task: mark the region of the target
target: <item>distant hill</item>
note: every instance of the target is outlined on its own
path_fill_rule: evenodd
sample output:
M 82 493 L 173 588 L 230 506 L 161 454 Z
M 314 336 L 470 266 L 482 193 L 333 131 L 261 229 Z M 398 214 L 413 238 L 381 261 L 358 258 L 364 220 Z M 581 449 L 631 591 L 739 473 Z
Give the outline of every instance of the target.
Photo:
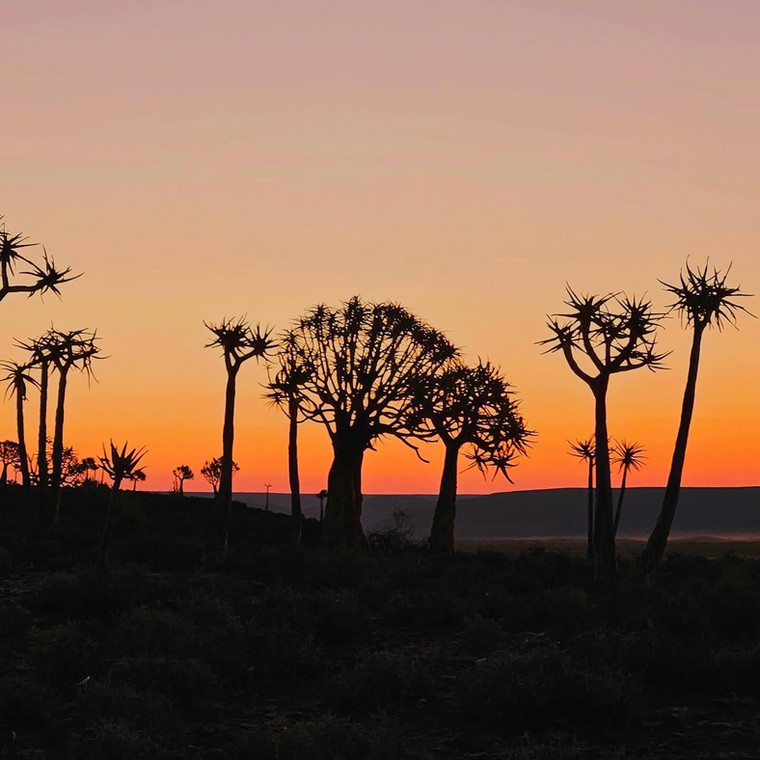
M 479 540 L 504 538 L 551 537 L 582 537 L 586 535 L 586 489 L 572 488 L 506 492 L 487 495 L 459 495 L 457 505 L 456 536 L 458 540 Z M 760 535 L 760 487 L 733 488 L 682 488 L 673 531 L 673 536 L 737 536 Z M 380 525 L 388 525 L 393 509 L 401 509 L 407 512 L 418 536 L 425 536 L 429 532 L 436 500 L 434 495 L 365 495 L 362 523 L 368 530 Z M 663 488 L 630 488 L 626 493 L 619 535 L 627 537 L 646 537 L 656 522 L 662 498 Z M 270 494 L 270 509 L 279 512 L 289 512 L 289 494 Z M 236 499 L 257 507 L 265 505 L 264 493 L 235 494 Z M 314 495 L 303 496 L 304 510 L 307 516 L 318 516 L 319 504 Z

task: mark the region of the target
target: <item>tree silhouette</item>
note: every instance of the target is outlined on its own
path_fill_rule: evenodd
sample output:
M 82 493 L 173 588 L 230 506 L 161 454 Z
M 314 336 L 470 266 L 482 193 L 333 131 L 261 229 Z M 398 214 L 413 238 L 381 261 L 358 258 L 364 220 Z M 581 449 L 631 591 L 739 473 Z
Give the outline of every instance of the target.
M 443 469 L 429 542 L 430 550 L 436 552 L 453 552 L 459 453 L 466 446 L 466 457 L 485 474 L 488 469 L 493 469 L 495 477 L 499 472 L 511 482 L 508 469 L 515 466 L 517 456 L 524 453 L 532 433 L 526 430 L 522 417 L 518 414 L 518 404 L 500 370 L 489 362 L 480 361 L 472 368 L 457 360 L 452 360 L 441 373 L 422 379 L 416 391 L 414 414 L 420 414 L 424 425 L 443 442 L 445 450 Z
M 99 458 L 100 466 L 112 481 L 112 485 L 102 532 L 99 565 L 101 572 L 105 571 L 113 527 L 113 514 L 120 487 L 124 480 L 136 480 L 138 472 L 144 472 L 144 467 L 136 467 L 147 452 L 144 448 L 127 450 L 128 443 L 124 444 L 120 452 L 111 440 L 108 453 L 103 445 L 103 456 Z
M 10 440 L 0 441 L 0 463 L 2 463 L 2 473 L 0 473 L 0 485 L 6 485 L 8 478 L 8 469 L 10 465 L 18 469 L 20 464 L 19 455 L 19 446 L 17 442 Z
M 218 486 L 221 478 L 222 466 L 222 458 L 218 457 L 204 463 L 200 471 L 202 476 L 212 487 L 215 497 L 218 492 Z M 233 459 L 232 466 L 232 475 L 239 471 L 239 466 Z
M 645 367 L 654 370 L 662 367 L 662 362 L 666 355 L 656 352 L 656 330 L 664 314 L 654 313 L 651 302 L 618 294 L 582 296 L 567 287 L 569 313 L 556 314 L 549 318 L 547 325 L 553 335 L 540 343 L 549 346 L 545 352 L 562 352 L 572 372 L 585 382 L 593 394 L 595 405 L 595 442 L 596 500 L 594 534 L 594 554 L 596 578 L 607 583 L 614 577 L 616 566 L 612 508 L 612 496 L 606 402 L 611 375 Z
M 65 403 L 69 371 L 73 368 L 92 376 L 92 361 L 101 350 L 96 344 L 97 334 L 83 329 L 66 332 L 52 329 L 46 334 L 47 346 L 51 360 L 58 373 L 58 388 L 51 465 L 51 490 L 50 499 L 54 510 L 50 521 L 51 525 L 57 521 L 63 460 L 63 446 Z
M 184 495 L 184 490 L 183 486 L 185 480 L 192 480 L 194 477 L 194 473 L 190 467 L 186 465 L 180 465 L 172 471 L 172 473 L 176 483 L 176 491 L 180 496 Z
M 628 474 L 631 469 L 638 470 L 644 465 L 645 456 L 644 455 L 645 448 L 636 442 L 629 443 L 624 440 L 613 444 L 611 451 L 611 462 L 618 465 L 619 469 L 622 473 L 622 477 L 614 520 L 613 527 L 613 533 L 616 537 L 618 529 L 627 482 L 627 478 Z
M 295 334 L 292 330 L 287 330 L 280 339 L 276 360 L 277 368 L 274 378 L 270 377 L 265 398 L 284 412 L 289 421 L 288 450 L 288 468 L 291 497 L 292 536 L 294 544 L 300 543 L 303 520 L 300 495 L 300 484 L 298 462 L 298 424 L 303 418 L 300 412 L 301 406 L 301 390 L 312 371 L 312 367 L 300 361 L 297 349 Z
M 258 324 L 253 329 L 245 318 L 225 318 L 218 324 L 203 322 L 215 337 L 206 347 L 218 347 L 222 349 L 227 377 L 224 420 L 222 440 L 223 447 L 221 471 L 217 495 L 217 517 L 216 534 L 213 538 L 213 554 L 222 562 L 226 557 L 232 496 L 232 473 L 234 430 L 234 413 L 237 375 L 242 364 L 252 358 L 259 359 L 266 358 L 276 345 L 271 338 L 271 328 L 262 330 Z
M 43 256 L 40 265 L 27 256 L 25 249 L 38 245 L 26 242 L 27 238 L 20 233 L 12 235 L 5 230 L 4 224 L 0 224 L 0 301 L 10 294 L 23 293 L 30 296 L 36 293 L 52 292 L 60 297 L 58 286 L 82 275 L 71 276 L 71 268 L 59 270 L 43 246 Z M 28 268 L 17 271 L 20 266 Z
M 571 448 L 570 455 L 588 463 L 587 488 L 587 560 L 592 563 L 594 559 L 594 542 L 593 538 L 594 524 L 594 475 L 595 459 L 596 455 L 595 450 L 594 438 L 592 436 L 585 440 L 577 440 L 574 442 L 569 442 Z
M 145 473 L 141 468 L 133 472 L 129 479 L 132 481 L 132 488 L 133 492 L 136 491 L 136 487 L 138 482 L 144 482 L 147 477 Z
M 694 408 L 699 365 L 703 335 L 710 326 L 722 331 L 725 323 L 735 327 L 739 312 L 751 313 L 733 299 L 750 296 L 742 292 L 740 286 L 730 286 L 726 283 L 730 268 L 724 273 L 714 268 L 710 274 L 707 263 L 703 269 L 693 269 L 687 264 L 685 273 L 681 272 L 679 282 L 673 285 L 660 281 L 667 291 L 675 297 L 675 301 L 669 306 L 669 311 L 678 313 L 692 331 L 692 342 L 687 377 L 678 429 L 667 483 L 659 516 L 638 564 L 638 571 L 645 575 L 652 572 L 664 554 L 678 502 L 690 427 Z
M 16 402 L 16 414 L 19 462 L 22 479 L 22 484 L 25 488 L 29 488 L 31 484 L 29 465 L 25 439 L 24 404 L 27 398 L 27 389 L 29 385 L 38 386 L 37 380 L 29 372 L 30 366 L 12 361 L 0 363 L 0 366 L 8 373 L 1 379 L 7 384 L 6 397 L 15 396 Z
M 100 467 L 94 457 L 83 457 L 80 463 L 85 476 L 84 483 L 94 483 L 95 479 L 94 475 Z
M 38 438 L 37 469 L 38 483 L 43 491 L 42 496 L 44 500 L 44 490 L 48 484 L 48 452 L 47 415 L 49 380 L 50 368 L 53 357 L 52 351 L 56 350 L 57 340 L 54 333 L 50 332 L 40 337 L 28 342 L 17 341 L 15 345 L 31 354 L 30 365 L 38 369 L 40 374 L 39 383 L 39 415 Z
M 355 296 L 335 309 L 319 304 L 300 318 L 293 329 L 293 350 L 299 363 L 314 369 L 301 387 L 300 409 L 305 418 L 325 424 L 332 443 L 333 459 L 328 476 L 328 494 L 324 522 L 324 538 L 331 545 L 365 546 L 366 541 L 361 524 L 362 493 L 361 481 L 364 453 L 381 436 L 393 436 L 415 450 L 414 438 L 424 431 L 410 422 L 414 391 L 421 379 L 436 372 L 457 353 L 456 348 L 441 334 L 399 305 L 392 303 L 367 304 Z

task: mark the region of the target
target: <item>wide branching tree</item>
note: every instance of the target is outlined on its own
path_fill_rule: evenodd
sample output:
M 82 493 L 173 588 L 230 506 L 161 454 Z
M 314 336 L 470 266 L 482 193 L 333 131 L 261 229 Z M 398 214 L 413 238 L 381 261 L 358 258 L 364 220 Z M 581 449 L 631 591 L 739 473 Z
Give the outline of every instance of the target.
M 271 329 L 263 329 L 257 324 L 253 329 L 245 318 L 225 318 L 219 323 L 203 323 L 215 338 L 205 347 L 221 348 L 227 375 L 222 443 L 221 471 L 216 498 L 216 523 L 213 529 L 213 535 L 209 536 L 210 543 L 208 556 L 222 562 L 226 558 L 232 497 L 233 450 L 234 438 L 234 416 L 237 376 L 243 363 L 253 358 L 257 360 L 267 357 L 277 344 L 271 338 Z
M 458 360 L 454 360 L 441 372 L 420 381 L 413 414 L 421 414 L 424 426 L 442 441 L 445 451 L 440 487 L 429 542 L 430 550 L 436 552 L 453 552 L 459 454 L 465 448 L 467 458 L 485 474 L 491 468 L 495 476 L 500 473 L 511 482 L 508 469 L 515 466 L 517 455 L 524 454 L 532 433 L 526 429 L 516 400 L 500 370 L 489 362 L 479 361 L 477 365 L 470 367 Z
M 26 249 L 36 246 L 37 244 L 27 242 L 27 238 L 22 233 L 12 234 L 6 231 L 4 224 L 0 220 L 0 301 L 10 294 L 26 294 L 30 296 L 36 293 L 43 294 L 49 291 L 60 296 L 58 286 L 82 275 L 71 275 L 71 268 L 58 269 L 54 261 L 43 248 L 42 260 L 38 262 L 33 260 Z
M 660 368 L 666 355 L 656 351 L 656 330 L 664 315 L 653 311 L 651 302 L 618 294 L 580 296 L 568 287 L 568 312 L 551 316 L 547 324 L 553 335 L 540 343 L 548 346 L 547 352 L 561 352 L 570 368 L 590 389 L 594 397 L 596 497 L 594 535 L 594 553 L 596 577 L 601 581 L 611 581 L 616 569 L 607 414 L 607 395 L 612 375 L 646 367 L 652 371 Z
M 206 460 L 200 471 L 201 475 L 212 487 L 215 497 L 218 492 L 218 488 L 221 477 L 222 467 L 222 457 L 215 457 L 210 460 Z M 232 464 L 232 477 L 239 471 L 239 466 L 233 459 Z
M 724 274 L 715 268 L 710 272 L 707 263 L 703 269 L 692 269 L 687 263 L 686 272 L 681 272 L 679 282 L 673 285 L 661 281 L 662 286 L 676 299 L 669 307 L 669 311 L 678 313 L 687 326 L 692 329 L 692 342 L 687 377 L 678 429 L 668 479 L 658 520 L 650 536 L 638 565 L 638 571 L 646 575 L 653 571 L 663 556 L 677 507 L 690 429 L 695 402 L 697 380 L 703 336 L 708 328 L 713 327 L 720 331 L 727 324 L 735 327 L 738 314 L 742 312 L 751 313 L 735 300 L 750 295 L 742 292 L 740 286 L 728 286 L 727 279 L 730 268 Z
M 593 563 L 594 555 L 594 543 L 593 539 L 594 531 L 594 483 L 595 451 L 594 436 L 587 439 L 570 442 L 570 455 L 577 458 L 587 464 L 587 560 Z
M 410 421 L 416 390 L 424 379 L 440 371 L 444 364 L 456 356 L 457 350 L 447 338 L 397 303 L 365 303 L 355 296 L 336 309 L 320 304 L 300 318 L 292 329 L 294 354 L 300 364 L 313 369 L 301 387 L 300 409 L 305 418 L 325 424 L 332 444 L 333 460 L 328 474 L 327 503 L 323 527 L 326 542 L 333 545 L 364 546 L 365 538 L 361 523 L 362 497 L 362 467 L 365 453 L 382 436 L 392 436 L 416 450 L 415 439 L 426 430 Z
M 172 472 L 174 480 L 176 493 L 182 497 L 184 494 L 184 481 L 194 479 L 194 471 L 187 465 L 182 464 L 175 468 Z
M 298 354 L 295 333 L 288 329 L 280 338 L 279 347 L 274 365 L 269 367 L 270 377 L 267 387 L 266 398 L 285 413 L 289 421 L 288 448 L 288 468 L 291 499 L 292 535 L 293 543 L 300 543 L 303 519 L 301 506 L 300 483 L 298 461 L 298 424 L 304 419 L 301 410 L 302 388 L 312 371 L 312 367 L 302 362 Z
M 2 471 L 0 474 L 0 485 L 5 485 L 8 481 L 8 470 L 10 466 L 18 471 L 20 466 L 19 451 L 19 446 L 16 441 L 8 440 L 0 441 L 0 464 L 2 464 Z

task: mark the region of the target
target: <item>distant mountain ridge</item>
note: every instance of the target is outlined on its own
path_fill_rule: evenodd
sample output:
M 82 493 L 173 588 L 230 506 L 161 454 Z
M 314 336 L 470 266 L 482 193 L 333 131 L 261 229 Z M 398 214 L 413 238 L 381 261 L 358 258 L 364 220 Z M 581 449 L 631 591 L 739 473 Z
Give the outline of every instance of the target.
M 586 490 L 580 488 L 501 492 L 487 495 L 459 495 L 457 502 L 456 536 L 457 540 L 481 540 L 505 538 L 558 537 L 584 537 L 586 533 Z M 760 486 L 752 487 L 682 488 L 672 536 L 760 536 Z M 408 513 L 416 534 L 421 537 L 429 532 L 436 501 L 436 495 L 381 495 L 371 494 L 364 497 L 362 521 L 366 530 L 389 524 L 394 509 L 401 509 Z M 664 490 L 660 488 L 629 488 L 626 493 L 619 533 L 621 537 L 647 537 L 657 519 Z M 269 505 L 274 512 L 289 512 L 289 494 L 269 494 Z M 234 498 L 252 506 L 264 507 L 266 495 L 259 493 L 238 493 Z M 319 502 L 313 495 L 304 495 L 302 499 L 305 514 L 309 517 L 319 516 Z

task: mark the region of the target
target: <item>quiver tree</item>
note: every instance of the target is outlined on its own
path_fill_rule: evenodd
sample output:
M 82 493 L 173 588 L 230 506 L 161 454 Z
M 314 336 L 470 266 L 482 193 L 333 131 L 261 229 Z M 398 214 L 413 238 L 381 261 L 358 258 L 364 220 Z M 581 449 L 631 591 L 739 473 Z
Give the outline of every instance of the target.
M 218 486 L 221 478 L 222 464 L 222 460 L 220 456 L 206 461 L 200 471 L 201 475 L 212 487 L 215 497 L 218 492 Z M 232 476 L 239 471 L 239 466 L 233 459 L 232 464 Z
M 321 527 L 324 519 L 324 504 L 327 498 L 328 494 L 326 489 L 322 489 L 319 493 L 316 494 L 316 497 L 319 501 L 319 521 Z
M 611 375 L 647 367 L 650 371 L 660 368 L 666 355 L 656 351 L 656 330 L 664 315 L 653 311 L 651 302 L 618 294 L 580 296 L 568 287 L 567 313 L 553 315 L 546 324 L 553 335 L 540 343 L 548 346 L 546 352 L 561 352 L 573 373 L 586 383 L 594 396 L 595 424 L 595 456 L 596 492 L 594 539 L 595 574 L 600 581 L 610 581 L 614 577 L 616 565 L 613 528 L 612 495 L 607 417 L 607 395 Z
M 175 482 L 175 487 L 176 493 L 181 496 L 184 495 L 184 480 L 192 480 L 194 477 L 194 473 L 190 467 L 186 465 L 180 465 L 172 470 L 172 474 Z
M 611 463 L 617 464 L 622 475 L 613 525 L 613 536 L 617 535 L 627 483 L 627 479 L 630 469 L 637 470 L 643 468 L 645 458 L 644 447 L 635 442 L 629 443 L 624 440 L 614 443 L 611 449 Z
M 216 518 L 211 555 L 222 561 L 226 557 L 232 496 L 232 473 L 234 433 L 234 414 L 237 376 L 242 364 L 252 358 L 259 359 L 266 358 L 275 347 L 275 343 L 271 338 L 271 328 L 262 330 L 258 324 L 253 329 L 245 318 L 225 318 L 218 324 L 204 322 L 205 327 L 213 333 L 214 339 L 206 347 L 221 347 L 227 375 L 224 418 L 222 440 L 223 447 L 220 477 L 216 499 Z
M 301 390 L 313 369 L 299 359 L 295 335 L 292 330 L 287 330 L 280 339 L 279 347 L 274 365 L 276 369 L 272 377 L 273 366 L 267 367 L 270 376 L 267 388 L 266 398 L 285 413 L 289 421 L 288 446 L 288 469 L 291 500 L 292 536 L 294 543 L 300 543 L 303 521 L 300 494 L 300 483 L 298 461 L 298 424 L 304 419 L 301 410 Z
M 58 385 L 50 479 L 51 486 L 50 503 L 54 505 L 54 510 L 50 520 L 51 525 L 56 522 L 58 515 L 59 496 L 62 483 L 62 473 L 64 450 L 63 438 L 64 432 L 65 403 L 69 372 L 73 368 L 86 374 L 89 379 L 92 375 L 92 363 L 100 352 L 100 348 L 96 345 L 97 337 L 95 331 L 77 330 L 66 332 L 52 329 L 46 334 L 47 346 L 52 363 L 58 374 Z
M 304 418 L 324 423 L 331 440 L 333 457 L 328 477 L 324 532 L 326 543 L 334 545 L 365 546 L 365 539 L 361 523 L 362 495 L 361 481 L 364 453 L 381 436 L 392 436 L 416 450 L 414 439 L 425 431 L 411 415 L 416 390 L 420 382 L 439 371 L 458 351 L 443 334 L 429 326 L 401 306 L 393 303 L 364 303 L 356 296 L 336 309 L 319 304 L 301 317 L 292 329 L 293 352 L 299 363 L 313 369 L 301 387 L 300 408 Z
M 71 268 L 59 270 L 43 246 L 42 262 L 38 263 L 31 259 L 25 249 L 38 245 L 27 242 L 27 238 L 20 233 L 12 235 L 5 230 L 4 224 L 0 223 L 0 302 L 11 293 L 23 293 L 30 296 L 36 293 L 43 294 L 50 291 L 59 296 L 58 286 L 82 275 L 71 276 Z
M 0 474 L 0 485 L 5 485 L 8 480 L 8 467 L 14 467 L 17 471 L 20 467 L 19 452 L 19 446 L 17 442 L 10 440 L 0 441 L 0 462 L 2 465 L 2 471 Z
M 136 481 L 140 474 L 144 475 L 144 467 L 137 466 L 147 452 L 145 448 L 127 450 L 128 443 L 125 443 L 120 452 L 111 440 L 108 453 L 103 445 L 103 456 L 99 457 L 100 467 L 109 477 L 113 481 L 102 531 L 99 565 L 101 571 L 105 571 L 112 533 L 114 514 L 116 502 L 121 485 L 124 480 Z
M 57 346 L 57 340 L 54 330 L 36 339 L 26 342 L 17 341 L 17 346 L 30 353 L 30 365 L 35 367 L 39 372 L 39 416 L 37 462 L 37 473 L 38 483 L 43 491 L 48 485 L 48 448 L 47 415 L 50 369 L 53 358 L 53 354 Z
M 31 484 L 29 464 L 25 439 L 25 429 L 24 404 L 27 398 L 27 390 L 30 385 L 37 387 L 38 381 L 29 373 L 30 365 L 10 361 L 0 364 L 7 374 L 1 379 L 7 384 L 6 397 L 15 396 L 16 404 L 16 415 L 19 465 L 22 478 L 22 484 L 25 488 L 29 488 Z
M 593 563 L 594 555 L 593 541 L 594 517 L 594 485 L 595 449 L 594 439 L 593 436 L 585 440 L 577 440 L 574 442 L 569 442 L 570 446 L 570 455 L 577 458 L 583 462 L 587 462 L 587 560 Z
M 678 429 L 669 473 L 660 513 L 655 527 L 650 536 L 638 565 L 638 571 L 645 575 L 652 572 L 663 556 L 677 507 L 691 423 L 695 402 L 696 388 L 703 336 L 706 330 L 712 326 L 721 332 L 725 324 L 736 327 L 736 319 L 740 312 L 751 313 L 734 299 L 751 295 L 741 292 L 741 286 L 728 286 L 726 281 L 731 267 L 724 273 L 714 268 L 710 274 L 707 263 L 703 269 L 692 269 L 687 263 L 686 272 L 681 272 L 679 282 L 673 285 L 660 281 L 664 288 L 676 298 L 669 306 L 670 312 L 676 312 L 692 331 L 692 342 L 687 377 Z
M 495 476 L 500 473 L 511 482 L 508 469 L 515 466 L 517 455 L 524 454 L 532 433 L 527 430 L 519 413 L 518 404 L 500 370 L 489 362 L 470 367 L 454 359 L 439 373 L 420 380 L 415 399 L 416 410 L 412 413 L 421 415 L 424 426 L 442 441 L 445 451 L 440 487 L 429 540 L 430 551 L 453 553 L 459 454 L 465 448 L 467 458 L 484 473 L 492 468 Z

